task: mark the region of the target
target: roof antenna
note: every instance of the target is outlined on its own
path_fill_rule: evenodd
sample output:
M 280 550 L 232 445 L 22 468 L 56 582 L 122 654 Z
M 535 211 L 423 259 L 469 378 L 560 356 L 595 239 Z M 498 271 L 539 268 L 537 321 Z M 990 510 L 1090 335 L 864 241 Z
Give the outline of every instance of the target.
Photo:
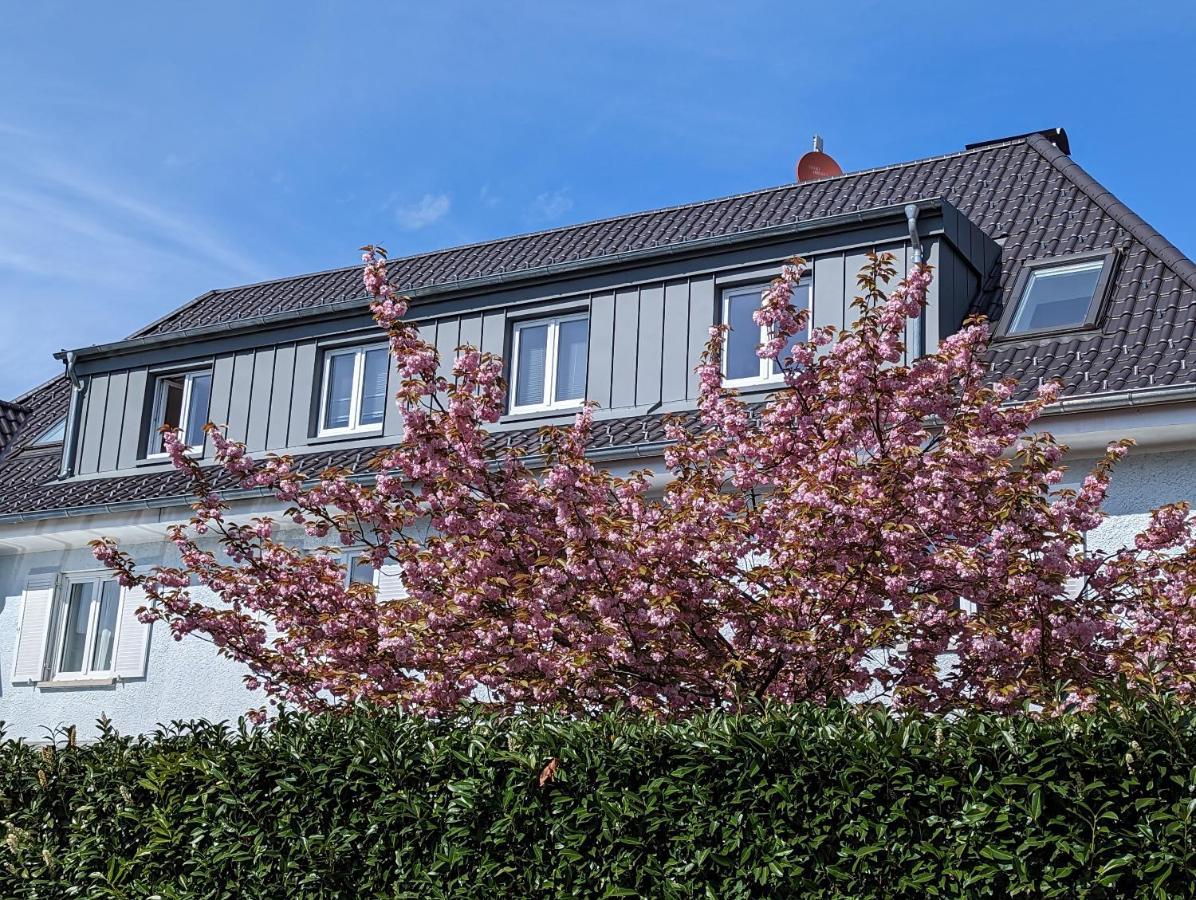
M 842 175 L 842 169 L 834 159 L 823 152 L 823 138 L 816 133 L 813 137 L 813 149 L 802 156 L 796 167 L 797 182 L 803 182 Z

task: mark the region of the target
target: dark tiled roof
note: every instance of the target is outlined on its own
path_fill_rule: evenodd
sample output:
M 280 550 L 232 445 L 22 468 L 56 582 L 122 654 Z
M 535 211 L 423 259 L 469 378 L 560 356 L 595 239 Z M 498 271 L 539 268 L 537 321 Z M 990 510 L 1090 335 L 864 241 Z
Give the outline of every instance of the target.
M 1045 379 L 1062 378 L 1066 397 L 1194 383 L 1196 375 L 1196 267 L 1158 233 L 1118 201 L 1045 137 L 1036 134 L 945 156 L 859 172 L 805 184 L 792 184 L 739 196 L 631 215 L 394 260 L 391 272 L 404 289 L 414 290 L 502 273 L 529 272 L 548 265 L 602 259 L 609 256 L 930 198 L 944 197 L 1003 247 L 999 270 L 990 273 L 976 311 L 998 316 L 1025 263 L 1037 258 L 1111 248 L 1121 251 L 1100 329 L 1045 338 L 996 343 L 991 356 L 996 373 L 1018 379 L 1027 391 Z M 0 456 L 0 514 L 174 495 L 180 486 L 173 475 L 144 475 L 49 484 L 57 470 L 57 454 L 22 448 L 64 413 L 67 389 L 62 378 L 16 401 L 32 410 Z M 356 267 L 207 293 L 138 333 L 162 334 L 361 298 L 360 270 Z M 595 447 L 627 447 L 663 439 L 659 417 L 649 416 L 600 424 L 595 434 Z M 501 442 L 535 443 L 535 430 L 495 436 Z
M 151 503 L 186 496 L 188 488 L 187 478 L 175 469 L 139 475 L 57 481 L 60 458 L 59 448 L 30 448 L 9 460 L 0 469 L 0 515 L 13 512 L 34 513 L 73 508 Z M 600 422 L 595 425 L 590 446 L 597 451 L 665 442 L 664 417 L 654 415 Z M 365 472 L 377 451 L 374 447 L 306 454 L 295 457 L 299 468 L 309 475 L 314 475 L 331 466 L 345 467 L 353 471 Z M 539 427 L 493 434 L 491 444 L 497 449 L 515 449 L 534 455 L 541 449 L 542 438 Z M 226 490 L 235 487 L 234 481 L 221 471 L 213 471 L 216 487 Z
M 17 433 L 28 414 L 30 410 L 23 406 L 0 400 L 0 453 L 2 453 L 13 437 Z

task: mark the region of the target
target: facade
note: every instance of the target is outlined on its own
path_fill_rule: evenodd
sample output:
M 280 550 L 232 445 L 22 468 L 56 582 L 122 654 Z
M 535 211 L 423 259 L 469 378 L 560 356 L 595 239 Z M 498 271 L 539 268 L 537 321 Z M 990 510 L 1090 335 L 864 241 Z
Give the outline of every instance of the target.
M 1154 506 L 1196 495 L 1196 266 L 1072 161 L 1065 133 L 1056 130 L 974 145 L 949 155 L 391 261 L 391 273 L 413 300 L 410 313 L 449 367 L 454 348 L 466 342 L 505 356 L 510 387 L 508 416 L 491 430 L 498 446 L 537 447 L 540 426 L 568 422 L 583 399 L 601 404 L 589 452 L 611 468 L 651 468 L 665 444 L 662 414 L 693 411 L 698 387 L 693 371 L 712 324 L 728 322 L 727 383 L 761 398 L 778 385 L 773 372 L 752 353 L 762 335 L 749 318 L 762 289 L 794 253 L 809 259 L 811 272 L 797 298 L 810 305 L 814 324 L 848 325 L 856 274 L 871 249 L 892 251 L 905 269 L 919 250 L 936 269 L 927 310 L 906 334 L 910 354 L 930 352 L 971 313 L 987 313 L 995 324 L 993 368 L 1030 391 L 1044 379 L 1062 378 L 1066 390 L 1042 424 L 1071 446 L 1076 473 L 1114 437 L 1134 436 L 1140 444 L 1118 472 L 1109 521 L 1093 541 L 1120 544 Z M 221 422 L 253 452 L 294 453 L 307 471 L 365 464 L 376 447 L 401 440 L 401 422 L 391 401 L 398 383 L 354 267 L 206 293 L 121 341 L 64 352 L 65 375 L 0 406 L 0 717 L 9 735 L 41 740 L 52 726 L 75 725 L 84 738 L 102 714 L 124 732 L 144 731 L 174 719 L 232 719 L 260 701 L 242 687 L 242 670 L 195 637 L 178 642 L 134 618 L 139 598 L 118 588 L 93 562 L 87 541 L 109 535 L 146 565 L 170 560 L 164 527 L 190 517 L 185 481 L 161 455 L 157 427 L 174 424 L 204 457 L 203 422 Z M 227 493 L 240 516 L 278 510 L 266 495 L 240 490 Z M 383 592 L 401 590 L 395 572 L 351 574 L 376 579 Z

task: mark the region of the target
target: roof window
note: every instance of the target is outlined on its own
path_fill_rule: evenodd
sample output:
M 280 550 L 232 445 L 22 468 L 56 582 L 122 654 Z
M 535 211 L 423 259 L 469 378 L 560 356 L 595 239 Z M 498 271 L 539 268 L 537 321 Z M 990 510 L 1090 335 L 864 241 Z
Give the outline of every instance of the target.
M 1023 335 L 1072 329 L 1094 324 L 1108 277 L 1109 254 L 1102 255 L 1064 263 L 1054 260 L 1045 260 L 1029 264 L 1019 283 L 1019 289 L 1015 295 L 1018 299 L 1003 330 L 1006 336 Z
M 59 420 L 29 444 L 34 447 L 48 446 L 60 443 L 64 440 L 66 420 L 64 418 Z

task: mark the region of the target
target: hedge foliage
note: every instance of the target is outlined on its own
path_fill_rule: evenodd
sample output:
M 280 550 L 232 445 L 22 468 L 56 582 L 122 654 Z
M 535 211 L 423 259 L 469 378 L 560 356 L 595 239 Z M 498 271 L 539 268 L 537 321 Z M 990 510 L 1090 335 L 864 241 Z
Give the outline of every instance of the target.
M 551 716 L 502 717 L 478 713 L 450 723 L 364 709 L 342 717 L 285 716 L 267 731 L 205 724 L 179 725 L 139 740 L 108 733 L 91 745 L 51 748 L 0 741 L 0 897 L 739 897 L 1188 896 L 1196 879 L 1196 713 L 1165 700 L 1127 708 L 1051 719 L 973 715 L 952 721 L 847 708 L 774 707 L 744 716 L 712 715 L 674 724 L 617 714 L 584 721 Z

